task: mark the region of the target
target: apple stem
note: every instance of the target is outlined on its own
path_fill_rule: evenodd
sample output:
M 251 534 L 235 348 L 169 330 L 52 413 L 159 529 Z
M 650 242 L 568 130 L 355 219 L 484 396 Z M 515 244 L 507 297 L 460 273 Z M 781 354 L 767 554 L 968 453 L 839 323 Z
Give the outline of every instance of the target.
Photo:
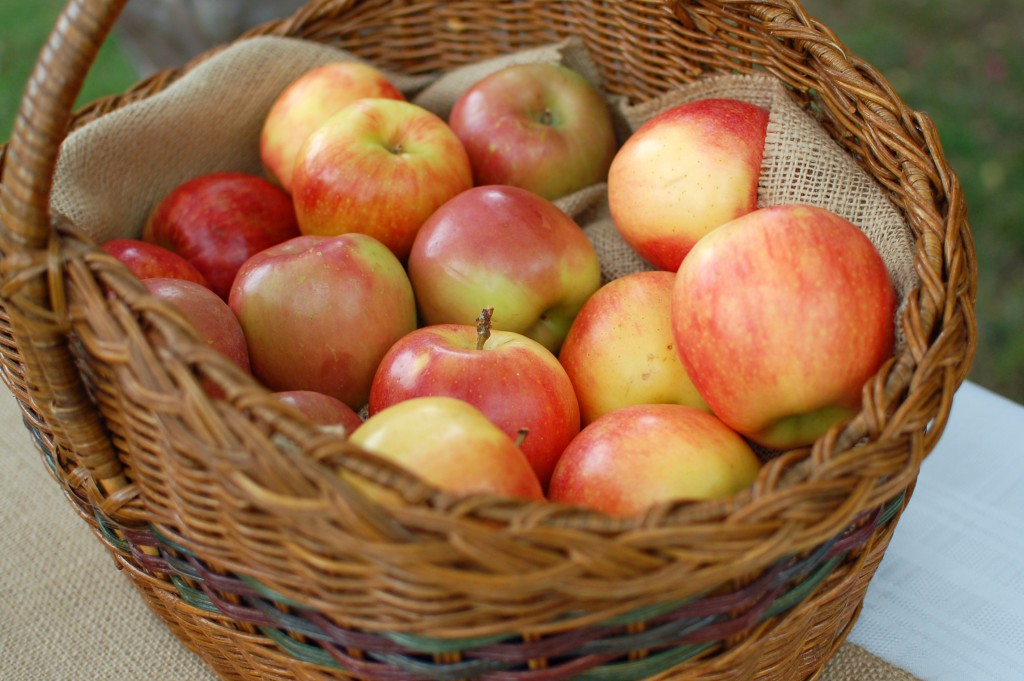
M 477 319 L 477 335 L 476 350 L 482 350 L 491 333 L 491 320 L 494 308 L 490 306 L 483 309 Z
M 516 446 L 521 448 L 522 445 L 528 435 L 529 431 L 528 427 L 522 427 L 518 429 L 517 437 L 515 442 Z

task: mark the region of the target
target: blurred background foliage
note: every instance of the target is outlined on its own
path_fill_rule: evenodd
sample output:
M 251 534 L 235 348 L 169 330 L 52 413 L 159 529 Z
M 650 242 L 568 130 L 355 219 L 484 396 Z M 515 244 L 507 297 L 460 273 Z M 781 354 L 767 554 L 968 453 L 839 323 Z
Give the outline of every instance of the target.
M 1024 52 L 1020 44 L 1024 15 L 1024 1 L 1009 0 L 804 0 L 804 9 L 834 31 L 849 50 L 865 59 L 884 75 L 910 106 L 929 115 L 938 127 L 945 152 L 964 187 L 979 264 L 979 296 L 977 302 L 980 345 L 970 376 L 971 380 L 1024 404 L 1024 149 Z M 4 0 L 0 5 L 0 140 L 8 139 L 31 66 L 64 1 L 60 0 Z M 115 36 L 104 44 L 79 101 L 83 102 L 124 90 L 139 78 L 135 66 Z

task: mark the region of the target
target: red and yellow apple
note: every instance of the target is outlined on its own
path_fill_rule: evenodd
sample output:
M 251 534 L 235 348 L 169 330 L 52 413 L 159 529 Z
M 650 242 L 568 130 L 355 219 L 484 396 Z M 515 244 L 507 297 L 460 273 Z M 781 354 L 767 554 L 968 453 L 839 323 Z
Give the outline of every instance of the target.
M 559 358 L 578 396 L 583 425 L 588 424 L 607 412 L 626 406 L 657 403 L 680 404 L 707 410 L 707 406 L 686 373 L 673 339 L 671 307 L 675 273 L 662 271 L 649 271 L 628 274 L 606 284 L 590 297 L 577 316 L 560 351 Z
M 319 392 L 307 390 L 293 390 L 272 393 L 274 397 L 298 410 L 315 424 L 323 426 L 341 426 L 346 434 L 350 435 L 362 422 L 357 412 L 336 398 Z
M 261 130 L 260 151 L 262 162 L 268 175 L 290 193 L 293 166 L 299 149 L 309 135 L 333 114 L 356 100 L 369 97 L 405 100 L 404 96 L 384 73 L 369 65 L 353 61 L 340 61 L 329 63 L 310 69 L 291 82 L 277 97 L 268 112 Z
M 186 259 L 204 276 L 212 290 L 226 300 L 237 270 L 248 257 L 268 247 L 299 235 L 298 226 L 290 197 L 278 186 L 261 177 L 239 172 L 216 172 L 198 176 L 179 185 L 165 196 L 150 214 L 144 227 L 142 239 L 174 251 Z
M 661 502 L 718 498 L 733 494 L 751 485 L 760 471 L 761 463 L 745 440 L 710 413 L 682 405 L 659 404 L 625 407 L 605 414 L 584 428 L 563 453 L 552 476 L 548 495 L 549 501 L 581 506 L 619 516 L 635 515 Z
M 247 340 L 254 375 L 273 391 L 311 390 L 335 397 L 357 410 L 366 403 L 375 368 L 389 347 L 416 327 L 416 312 L 412 289 L 401 263 L 382 243 L 364 234 L 348 234 L 335 237 L 299 236 L 253 255 L 239 270 L 228 302 L 241 324 Z
M 571 382 L 555 356 L 539 343 L 515 332 L 490 330 L 490 310 L 484 310 L 476 326 L 448 324 L 423 327 L 405 336 L 392 346 L 379 364 L 370 392 L 369 411 L 371 416 L 396 403 L 416 397 L 439 395 L 459 398 L 475 406 L 507 435 L 515 440 L 525 428 L 525 436 L 520 445 L 542 485 L 546 486 L 558 457 L 580 428 L 580 411 Z
M 471 188 L 450 200 L 431 215 L 418 234 L 407 262 L 423 324 L 464 324 L 466 319 L 475 319 L 481 309 L 494 307 L 493 328 L 523 334 L 557 353 L 577 312 L 601 283 L 600 265 L 595 250 L 578 225 L 552 202 L 522 188 L 497 185 Z
M 524 188 L 552 200 L 593 184 L 605 181 L 616 147 L 616 140 L 610 111 L 600 92 L 578 72 L 556 63 L 528 63 L 505 67 L 476 82 L 457 100 L 449 116 L 449 125 L 462 142 L 469 156 L 476 185 L 506 184 Z
M 171 278 L 188 280 L 209 288 L 206 279 L 192 264 L 176 253 L 161 246 L 136 239 L 114 239 L 101 244 L 101 248 L 125 264 L 138 279 L 159 278 Z
M 467 494 L 486 494 L 520 498 L 539 501 L 544 499 L 541 486 L 525 456 L 513 441 L 475 407 L 459 399 L 443 396 L 426 396 L 399 402 L 371 416 L 351 434 L 349 441 L 367 451 L 389 460 L 416 475 L 429 484 L 448 492 Z M 372 483 L 364 482 L 356 485 L 372 489 Z
M 446 201 L 472 186 L 472 172 L 463 146 L 442 118 L 410 102 L 379 98 L 365 98 L 352 103 L 330 117 L 305 140 L 297 155 L 292 178 L 292 195 L 301 231 L 311 235 L 335 235 L 354 232 L 367 234 L 382 242 L 404 263 L 417 232 L 425 220 Z
M 811 443 L 834 424 L 859 411 L 863 385 L 893 353 L 896 295 L 885 265 L 876 248 L 854 224 L 830 211 L 806 205 L 786 205 L 759 209 L 721 227 L 698 242 L 679 268 L 673 294 L 673 335 L 690 378 L 715 414 L 737 431 L 768 448 L 784 449 Z
M 614 223 L 622 237 L 637 253 L 657 268 L 674 272 L 687 253 L 701 237 L 723 224 L 755 209 L 768 120 L 768 110 L 742 101 L 726 98 L 708 98 L 679 105 L 654 116 L 631 135 L 616 154 L 608 174 L 608 201 Z

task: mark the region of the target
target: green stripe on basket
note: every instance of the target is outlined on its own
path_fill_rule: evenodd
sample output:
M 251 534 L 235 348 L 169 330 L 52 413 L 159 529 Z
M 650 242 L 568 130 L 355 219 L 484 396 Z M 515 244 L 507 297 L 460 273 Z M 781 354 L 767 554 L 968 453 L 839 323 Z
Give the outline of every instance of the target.
M 176 589 L 183 599 L 187 604 L 207 612 L 218 614 L 222 614 L 210 598 L 202 591 L 189 586 L 183 579 L 176 575 L 172 575 L 171 579 Z
M 433 654 L 440 654 L 452 652 L 463 652 L 484 646 L 500 643 L 512 639 L 518 639 L 520 635 L 512 633 L 462 639 L 440 639 L 399 632 L 381 632 L 380 635 L 414 652 Z
M 283 595 L 259 582 L 258 580 L 243 574 L 236 574 L 237 577 L 259 595 L 264 598 L 271 601 L 299 609 L 304 609 L 309 610 L 307 606 Z
M 128 541 L 117 535 L 115 531 L 111 528 L 109 519 L 97 511 L 93 514 L 96 519 L 98 527 L 104 538 L 108 542 L 124 555 L 130 554 L 131 550 L 131 546 Z
M 165 534 L 160 529 L 157 525 L 151 523 L 149 526 L 149 530 L 158 541 L 176 552 L 186 556 L 195 557 L 193 552 L 171 539 Z
M 596 667 L 573 677 L 582 681 L 639 681 L 666 670 L 717 646 L 717 641 L 698 644 L 682 645 L 641 659 Z M 327 668 L 344 669 L 335 658 L 321 648 L 302 643 L 272 627 L 260 627 L 261 631 L 289 654 L 298 660 Z M 408 670 L 428 674 L 427 678 L 457 678 L 478 662 L 457 663 L 439 666 L 406 658 L 396 659 L 403 656 L 383 655 L 390 663 Z
M 334 669 L 344 669 L 335 658 L 321 648 L 301 643 L 279 630 L 272 627 L 260 626 L 259 630 L 286 652 L 299 661 Z
M 766 612 L 765 617 L 774 616 L 796 605 L 808 596 L 835 568 L 847 556 L 843 554 L 834 557 L 824 563 L 811 574 L 790 590 L 779 597 L 771 604 Z
M 631 681 L 647 678 L 688 660 L 718 645 L 717 641 L 696 644 L 683 644 L 629 662 L 616 662 L 590 669 L 574 677 L 586 681 Z M 519 634 L 511 633 L 460 639 L 441 639 L 400 632 L 379 632 L 382 636 L 401 646 L 412 654 L 439 654 L 465 652 L 478 648 L 520 638 Z M 399 654 L 378 655 L 380 662 L 440 680 L 459 678 L 469 671 L 486 672 L 481 666 L 490 666 L 481 659 L 440 665 Z M 764 616 L 775 616 L 793 607 L 808 597 L 847 556 L 843 554 L 832 558 L 820 565 L 792 588 L 773 601 Z M 277 628 L 261 626 L 260 630 L 285 651 L 300 661 L 336 669 L 346 668 L 320 646 L 301 643 Z M 605 621 L 601 626 L 620 627 L 633 623 L 654 620 L 706 595 L 698 594 L 689 598 L 641 607 Z M 172 582 L 184 601 L 196 608 L 213 613 L 221 612 L 201 590 L 190 587 L 180 576 L 171 574 Z M 303 609 L 303 605 L 283 596 L 253 578 L 243 575 L 236 575 L 260 596 L 270 601 Z M 885 505 L 877 518 L 876 527 L 888 522 L 900 511 L 906 496 L 902 493 Z M 128 549 L 128 543 L 119 538 L 102 518 L 98 517 L 100 528 L 110 542 Z M 194 555 L 153 527 L 152 533 L 162 543 L 183 555 Z M 282 622 L 281 625 L 294 630 L 295 622 Z M 172 565 L 174 569 L 181 569 L 181 565 Z
M 710 592 L 706 591 L 690 597 L 660 604 L 654 604 L 636 609 L 604 621 L 601 626 L 624 626 L 653 619 L 669 613 L 687 604 L 703 597 Z
M 887 503 L 883 509 L 877 522 L 876 521 L 876 526 L 883 525 L 892 519 L 903 505 L 906 497 L 906 492 L 904 491 Z

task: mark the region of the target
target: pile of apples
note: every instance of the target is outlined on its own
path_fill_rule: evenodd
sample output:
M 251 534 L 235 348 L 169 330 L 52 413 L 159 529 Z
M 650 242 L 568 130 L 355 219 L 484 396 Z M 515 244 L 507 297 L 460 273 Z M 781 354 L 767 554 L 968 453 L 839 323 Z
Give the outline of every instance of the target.
M 225 172 L 203 174 L 179 185 L 154 208 L 140 237 L 103 243 L 157 295 L 173 303 L 193 322 L 200 336 L 317 424 L 337 427 L 356 445 L 402 465 L 440 489 L 576 504 L 618 515 L 636 514 L 659 501 L 723 497 L 753 484 L 762 463 L 755 452 L 804 446 L 859 409 L 863 385 L 893 353 L 896 296 L 881 255 L 858 228 L 837 214 L 805 204 L 757 208 L 757 188 L 768 120 L 766 110 L 732 99 L 706 99 L 673 107 L 644 124 L 619 145 L 606 99 L 580 74 L 557 64 L 510 65 L 477 82 L 460 97 L 446 120 L 409 101 L 373 66 L 341 61 L 307 71 L 282 92 L 266 117 L 259 143 L 265 175 Z M 579 225 L 552 202 L 579 189 L 605 182 L 612 219 L 624 242 L 652 267 L 603 283 L 599 256 Z

